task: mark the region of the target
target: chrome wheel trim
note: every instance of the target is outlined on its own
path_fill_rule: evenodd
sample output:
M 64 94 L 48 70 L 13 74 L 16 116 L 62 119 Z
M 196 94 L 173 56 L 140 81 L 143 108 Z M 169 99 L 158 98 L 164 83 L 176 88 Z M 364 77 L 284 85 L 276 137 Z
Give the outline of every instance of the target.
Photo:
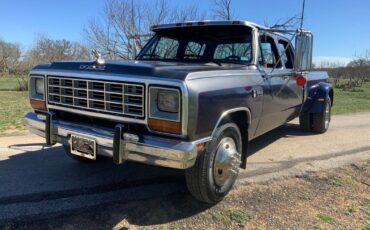
M 228 137 L 224 137 L 220 142 L 217 148 L 214 161 L 213 168 L 213 175 L 214 181 L 216 185 L 221 187 L 229 182 L 234 176 L 238 174 L 239 166 L 240 163 L 239 156 L 235 142 L 232 138 Z
M 329 127 L 330 122 L 331 118 L 330 104 L 329 100 L 326 105 L 325 112 L 324 117 L 325 115 L 325 129 L 328 129 Z

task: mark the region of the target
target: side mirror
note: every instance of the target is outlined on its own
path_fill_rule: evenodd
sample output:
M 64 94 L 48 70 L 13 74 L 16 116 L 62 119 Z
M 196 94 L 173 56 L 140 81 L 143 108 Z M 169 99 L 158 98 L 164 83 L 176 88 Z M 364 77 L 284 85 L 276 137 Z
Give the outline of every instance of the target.
M 295 50 L 294 69 L 297 71 L 302 72 L 311 70 L 312 64 L 313 44 L 313 34 L 310 32 L 300 30 L 296 37 L 295 46 Z

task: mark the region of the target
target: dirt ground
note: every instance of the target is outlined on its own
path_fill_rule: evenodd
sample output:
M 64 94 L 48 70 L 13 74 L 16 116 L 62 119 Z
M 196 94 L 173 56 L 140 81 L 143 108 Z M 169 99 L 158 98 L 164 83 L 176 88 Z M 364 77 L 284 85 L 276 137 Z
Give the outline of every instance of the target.
M 131 163 L 118 166 L 113 164 L 112 159 L 105 159 L 91 164 L 81 165 L 71 160 L 59 145 L 51 148 L 44 146 L 44 140 L 33 135 L 26 135 L 0 138 L 0 229 L 186 229 L 365 229 L 370 230 L 370 190 L 369 186 L 370 166 L 370 112 L 355 114 L 334 116 L 329 131 L 321 135 L 303 132 L 299 128 L 297 121 L 293 121 L 250 142 L 247 169 L 241 171 L 235 188 L 225 200 L 214 206 L 204 205 L 194 200 L 187 191 L 182 171 Z
M 84 210 L 76 213 L 31 223 L 19 223 L 15 226 L 10 223 L 3 227 L 7 229 L 131 229 L 269 229 L 359 229 L 370 230 L 370 161 L 367 161 L 336 169 L 312 173 L 304 176 L 266 183 L 252 183 L 237 186 L 225 200 L 214 206 L 207 205 L 196 202 L 187 193 L 185 187 L 183 193 L 162 198 L 123 203 L 118 203 L 104 206 L 91 210 Z

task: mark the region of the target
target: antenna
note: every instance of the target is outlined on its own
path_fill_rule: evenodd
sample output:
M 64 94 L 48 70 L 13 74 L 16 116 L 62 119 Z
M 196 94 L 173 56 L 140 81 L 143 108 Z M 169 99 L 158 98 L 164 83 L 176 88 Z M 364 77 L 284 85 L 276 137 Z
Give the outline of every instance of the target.
M 305 9 L 305 4 L 306 0 L 303 0 L 302 12 L 301 19 L 300 30 L 304 29 L 303 28 L 304 17 Z
M 136 35 L 135 20 L 135 15 L 134 4 L 134 0 L 132 0 L 131 3 L 132 10 L 132 14 L 131 17 L 132 15 L 131 21 L 133 29 L 133 39 L 132 37 L 133 41 L 133 59 L 136 59 L 137 53 L 136 41 L 135 38 L 136 40 L 135 33 Z

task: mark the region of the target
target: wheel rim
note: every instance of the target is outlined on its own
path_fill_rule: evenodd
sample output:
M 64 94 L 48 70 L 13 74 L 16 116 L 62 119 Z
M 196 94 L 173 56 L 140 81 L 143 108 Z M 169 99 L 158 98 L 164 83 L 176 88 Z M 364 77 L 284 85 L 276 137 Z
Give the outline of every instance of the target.
M 235 142 L 232 138 L 228 137 L 224 137 L 220 142 L 217 149 L 213 167 L 213 173 L 215 184 L 221 187 L 222 186 L 228 183 L 228 181 L 234 177 L 238 172 L 238 167 L 237 162 L 239 162 L 238 156 L 239 156 Z
M 330 102 L 327 102 L 327 104 L 325 110 L 325 129 L 328 129 L 330 123 L 331 117 L 330 106 Z

